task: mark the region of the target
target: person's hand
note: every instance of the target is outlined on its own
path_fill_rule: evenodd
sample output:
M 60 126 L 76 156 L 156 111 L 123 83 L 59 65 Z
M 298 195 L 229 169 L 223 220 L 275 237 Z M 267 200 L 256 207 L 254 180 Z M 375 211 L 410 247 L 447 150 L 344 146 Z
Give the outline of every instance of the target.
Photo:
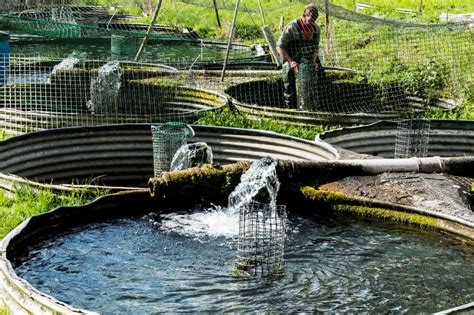
M 315 62 L 315 71 L 318 72 L 322 71 L 323 69 L 323 68 L 321 64 L 317 62 L 316 64 Z
M 295 75 L 298 73 L 299 69 L 299 64 L 295 61 L 291 61 L 290 63 L 290 67 L 293 71 Z

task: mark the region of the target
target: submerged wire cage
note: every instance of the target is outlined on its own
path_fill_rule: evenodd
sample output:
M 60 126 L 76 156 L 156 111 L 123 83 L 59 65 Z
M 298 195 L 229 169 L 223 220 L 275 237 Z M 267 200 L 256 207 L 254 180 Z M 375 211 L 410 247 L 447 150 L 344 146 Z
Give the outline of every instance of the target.
M 152 125 L 151 127 L 153 147 L 153 155 L 154 175 L 158 176 L 163 172 L 170 171 L 171 163 L 174 155 L 181 146 L 186 144 L 187 138 L 189 136 L 194 136 L 194 131 L 190 126 L 182 122 L 169 122 L 159 125 Z
M 282 205 L 273 206 L 267 203 L 252 202 L 244 205 L 239 209 L 239 234 L 236 273 L 240 276 L 273 276 L 281 274 L 284 268 L 284 250 L 286 221 L 287 217 L 286 212 L 286 207 Z
M 397 158 L 422 157 L 428 156 L 428 151 L 430 128 L 430 120 L 419 120 L 409 119 L 407 120 L 402 120 L 398 122 L 394 157 Z

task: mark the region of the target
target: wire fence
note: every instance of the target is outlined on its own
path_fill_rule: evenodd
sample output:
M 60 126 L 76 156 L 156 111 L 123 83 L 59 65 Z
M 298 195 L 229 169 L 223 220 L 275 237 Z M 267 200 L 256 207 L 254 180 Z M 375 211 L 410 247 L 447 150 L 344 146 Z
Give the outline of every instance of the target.
M 191 87 L 185 85 L 186 75 L 164 66 L 154 66 L 129 63 L 90 61 L 83 61 L 73 58 L 66 59 L 56 64 L 42 61 L 39 56 L 29 55 L 10 55 L 7 76 L 7 83 L 0 87 L 0 119 L 4 128 L 8 130 L 24 132 L 40 129 L 122 123 L 157 123 L 169 121 L 193 121 L 207 111 L 214 111 L 227 104 L 227 99 L 222 93 Z
M 230 103 L 242 113 L 257 119 L 266 118 L 300 126 L 320 124 L 361 124 L 383 119 L 409 119 L 422 116 L 431 109 L 451 110 L 472 96 L 474 65 L 474 32 L 464 24 L 424 24 L 390 20 L 358 13 L 322 0 L 314 1 L 320 13 L 315 26 L 306 31 L 300 21 L 287 19 L 286 14 L 301 19 L 303 5 L 285 1 L 266 3 L 262 9 L 257 2 L 244 3 L 239 7 L 235 30 L 230 26 L 235 2 L 223 1 L 210 2 L 195 0 L 163 2 L 156 24 L 147 36 L 149 18 L 156 5 L 154 1 L 143 1 L 140 8 L 148 17 L 126 15 L 118 8 L 95 6 L 77 1 L 15 1 L 1 7 L 0 26 L 10 32 L 11 57 L 5 72 L 9 78 L 0 88 L 2 120 L 7 128 L 24 130 L 109 123 L 182 121 L 191 122 L 204 113 Z M 271 46 L 260 28 L 267 23 L 279 46 L 291 53 L 298 64 L 296 68 L 286 61 L 280 67 L 274 62 L 282 56 L 270 56 Z M 133 61 L 145 36 L 148 40 L 139 63 Z M 282 13 L 285 23 L 276 18 L 285 8 L 300 8 L 298 12 Z M 233 30 L 228 61 L 224 68 L 229 34 Z M 290 41 L 284 38 L 290 33 Z

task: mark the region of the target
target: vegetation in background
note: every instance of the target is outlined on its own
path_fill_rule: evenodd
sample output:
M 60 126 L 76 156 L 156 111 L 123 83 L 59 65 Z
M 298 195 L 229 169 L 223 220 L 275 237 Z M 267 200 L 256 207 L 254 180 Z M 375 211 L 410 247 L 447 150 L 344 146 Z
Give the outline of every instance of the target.
M 13 136 L 14 135 L 12 135 L 8 133 L 4 130 L 0 130 L 0 141 L 6 140 L 7 139 Z
M 81 205 L 91 201 L 104 194 L 104 190 L 76 190 L 69 192 L 65 192 L 58 194 L 48 189 L 39 189 L 33 188 L 27 185 L 19 185 L 14 191 L 14 195 L 11 197 L 7 196 L 6 191 L 0 190 L 0 240 L 4 237 L 19 224 L 30 217 L 41 213 L 49 211 L 59 206 L 77 205 Z
M 271 131 L 310 140 L 314 140 L 316 135 L 328 129 L 328 127 L 320 126 L 302 127 L 284 124 L 282 121 L 261 118 L 257 120 L 251 119 L 235 110 L 226 108 L 219 112 L 209 112 L 195 122 L 196 124 L 205 125 L 231 127 L 238 128 L 255 129 Z

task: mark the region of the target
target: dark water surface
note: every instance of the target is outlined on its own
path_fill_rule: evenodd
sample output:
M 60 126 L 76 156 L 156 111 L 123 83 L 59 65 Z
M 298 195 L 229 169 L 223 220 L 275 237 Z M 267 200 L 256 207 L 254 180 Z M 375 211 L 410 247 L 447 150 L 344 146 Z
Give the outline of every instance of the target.
M 292 216 L 286 250 L 286 268 L 283 277 L 272 279 L 239 279 L 231 277 L 236 251 L 236 240 L 222 237 L 206 237 L 194 238 L 161 231 L 159 222 L 148 216 L 139 218 L 114 220 L 106 223 L 97 223 L 74 229 L 29 247 L 29 254 L 14 260 L 16 272 L 40 290 L 76 307 L 106 313 L 143 313 L 184 311 L 281 312 L 316 311 L 386 313 L 390 312 L 434 312 L 474 301 L 474 250 L 457 238 L 434 231 L 418 230 L 413 227 L 377 221 L 366 221 L 356 218 L 321 218 L 309 220 Z
M 139 47 L 124 47 L 121 53 L 117 54 L 112 53 L 110 40 L 104 39 L 97 39 L 97 41 L 89 42 L 53 41 L 37 42 L 19 41 L 11 43 L 11 53 L 14 55 L 33 55 L 38 54 L 43 57 L 47 57 L 55 59 L 62 59 L 72 55 L 81 59 L 94 60 L 107 60 L 111 59 L 126 60 L 133 60 Z M 225 55 L 225 49 L 212 47 L 206 44 L 202 45 L 198 43 L 190 44 L 168 44 L 149 44 L 142 54 L 141 61 L 168 64 L 178 66 L 182 63 L 191 63 L 196 60 L 204 60 L 211 61 L 217 59 L 223 59 Z M 232 50 L 229 58 L 240 58 L 251 57 L 252 53 L 247 50 Z

